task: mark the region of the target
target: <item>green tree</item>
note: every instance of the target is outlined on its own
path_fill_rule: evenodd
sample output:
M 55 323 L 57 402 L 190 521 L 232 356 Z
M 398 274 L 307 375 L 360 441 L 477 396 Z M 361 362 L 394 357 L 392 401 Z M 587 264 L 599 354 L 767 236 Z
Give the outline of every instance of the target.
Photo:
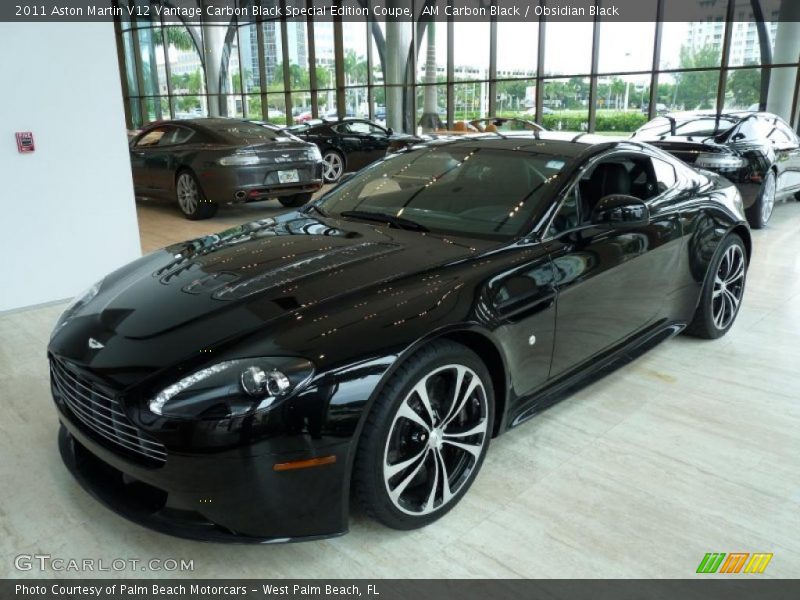
M 759 102 L 760 98 L 761 74 L 761 69 L 757 68 L 737 70 L 729 72 L 727 85 L 726 96 L 732 96 L 734 106 L 738 108 L 746 108 Z
M 162 29 L 166 33 L 166 37 L 169 44 L 180 50 L 187 51 L 191 50 L 195 48 L 193 40 L 187 29 L 181 26 L 169 26 Z M 161 46 L 164 42 L 164 36 L 161 29 L 153 29 L 153 40 L 155 44 Z
M 673 97 L 670 104 L 674 106 L 680 105 L 687 109 L 709 109 L 715 107 L 719 78 L 718 71 L 712 70 L 710 71 L 699 71 L 676 73 L 675 78 L 676 84 L 673 90 Z M 716 66 L 720 65 L 720 52 L 714 45 L 707 45 L 694 51 L 687 46 L 683 46 L 680 53 L 680 68 L 687 69 Z

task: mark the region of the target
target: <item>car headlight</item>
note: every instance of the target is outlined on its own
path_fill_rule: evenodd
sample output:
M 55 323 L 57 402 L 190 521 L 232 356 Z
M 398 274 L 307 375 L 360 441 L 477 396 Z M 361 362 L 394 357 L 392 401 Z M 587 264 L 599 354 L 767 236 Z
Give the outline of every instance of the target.
M 312 145 L 308 148 L 307 155 L 309 160 L 317 162 L 322 160 L 322 156 L 319 149 L 316 145 Z
M 184 419 L 215 419 L 228 418 L 266 409 L 277 401 L 301 390 L 311 379 L 314 373 L 314 365 L 307 360 L 293 357 L 260 357 L 225 361 L 194 372 L 164 389 L 149 401 L 148 406 L 150 411 L 158 415 Z
M 704 153 L 698 155 L 695 164 L 696 167 L 714 170 L 727 169 L 739 169 L 747 165 L 747 161 L 743 157 L 725 154 Z
M 261 164 L 261 159 L 254 153 L 246 153 L 242 152 L 223 157 L 218 160 L 218 164 L 222 166 L 252 166 Z
M 73 298 L 73 299 L 61 314 L 51 335 L 51 340 L 61 328 L 68 323 L 71 317 L 78 311 L 85 306 L 95 298 L 99 292 L 102 286 L 104 280 L 101 279 L 83 292 Z

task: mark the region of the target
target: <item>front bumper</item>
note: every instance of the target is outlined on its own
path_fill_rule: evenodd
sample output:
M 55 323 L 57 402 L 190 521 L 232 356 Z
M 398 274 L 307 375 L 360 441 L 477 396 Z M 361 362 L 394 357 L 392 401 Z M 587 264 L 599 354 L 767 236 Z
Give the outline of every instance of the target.
M 336 456 L 336 462 L 321 467 L 275 472 L 274 464 L 309 457 L 314 452 L 263 453 L 235 450 L 203 454 L 168 453 L 166 463 L 156 468 L 138 464 L 119 455 L 98 441 L 94 434 L 57 402 L 61 424 L 59 446 L 64 463 L 84 488 L 97 499 L 122 516 L 151 529 L 175 536 L 208 541 L 250 543 L 268 543 L 297 541 L 342 535 L 347 532 L 347 472 L 349 444 L 344 441 L 324 448 L 324 454 Z
M 211 166 L 198 173 L 200 184 L 206 197 L 214 202 L 225 203 L 257 201 L 299 194 L 312 193 L 320 189 L 323 185 L 322 172 L 322 162 L 303 162 L 264 166 L 251 166 L 233 167 Z M 278 171 L 297 170 L 299 181 L 291 183 L 279 183 Z

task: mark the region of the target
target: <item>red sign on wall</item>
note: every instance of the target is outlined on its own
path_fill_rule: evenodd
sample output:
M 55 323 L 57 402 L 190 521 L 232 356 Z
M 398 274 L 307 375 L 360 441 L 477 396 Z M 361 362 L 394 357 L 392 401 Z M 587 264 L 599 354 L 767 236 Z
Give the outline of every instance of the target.
M 16 132 L 15 137 L 16 135 L 17 147 L 19 153 L 26 153 L 33 152 L 35 149 L 34 140 L 32 132 Z

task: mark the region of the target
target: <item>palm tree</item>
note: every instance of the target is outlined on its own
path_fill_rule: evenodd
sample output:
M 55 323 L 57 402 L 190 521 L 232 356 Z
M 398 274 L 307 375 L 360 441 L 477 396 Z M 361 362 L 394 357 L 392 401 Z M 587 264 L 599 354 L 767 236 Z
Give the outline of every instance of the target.
M 435 21 L 431 21 L 427 27 L 427 41 L 424 83 L 429 84 L 424 88 L 423 105 L 423 113 L 418 124 L 425 130 L 435 130 L 440 128 L 441 124 L 438 112 L 437 88 L 434 84 L 436 83 L 436 62 Z

